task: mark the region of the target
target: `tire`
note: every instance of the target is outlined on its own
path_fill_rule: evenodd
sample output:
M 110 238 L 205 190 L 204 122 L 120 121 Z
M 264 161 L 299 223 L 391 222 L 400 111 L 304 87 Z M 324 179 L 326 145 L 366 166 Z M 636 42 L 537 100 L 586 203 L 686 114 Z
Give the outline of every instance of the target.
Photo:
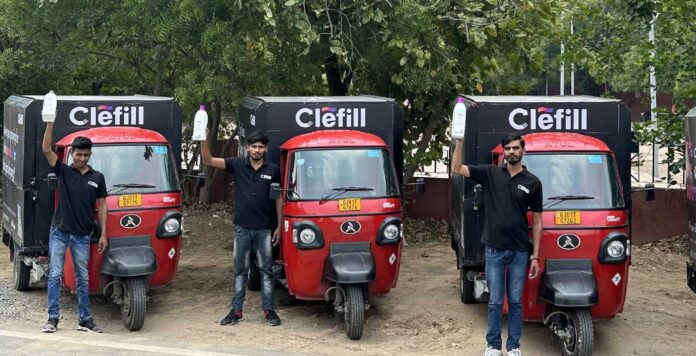
M 29 290 L 30 275 L 31 271 L 31 267 L 27 266 L 19 255 L 19 249 L 15 244 L 14 248 L 13 259 L 13 285 L 15 290 L 20 291 L 25 291 Z
M 468 271 L 462 267 L 460 270 L 460 298 L 462 303 L 467 304 L 471 304 L 476 302 L 474 294 L 474 281 L 469 281 L 466 275 Z
M 124 326 L 130 331 L 140 330 L 144 323 L 146 308 L 146 294 L 147 286 L 145 277 L 124 278 L 125 287 L 123 300 L 121 306 L 121 315 Z
M 589 308 L 585 308 L 581 309 L 576 309 L 568 312 L 567 327 L 571 335 L 570 340 L 566 342 L 561 342 L 562 355 L 567 356 L 588 356 L 592 354 L 593 348 L 593 327 L 591 315 Z
M 346 297 L 344 305 L 344 325 L 348 338 L 352 340 L 357 340 L 361 338 L 363 332 L 365 320 L 364 315 L 364 304 L 362 286 L 358 285 L 348 285 L 344 288 Z
M 252 259 L 250 265 L 248 272 L 248 279 L 247 286 L 248 290 L 253 291 L 261 291 L 261 278 L 260 271 L 258 267 L 256 259 Z

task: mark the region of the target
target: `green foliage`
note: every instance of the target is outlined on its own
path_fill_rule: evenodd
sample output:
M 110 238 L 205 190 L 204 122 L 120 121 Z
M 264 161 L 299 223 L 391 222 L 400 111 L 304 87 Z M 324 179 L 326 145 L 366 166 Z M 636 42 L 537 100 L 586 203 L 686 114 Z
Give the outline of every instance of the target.
M 674 112 L 660 108 L 656 110 L 657 114 L 656 127 L 652 122 L 648 121 L 633 124 L 633 130 L 639 143 L 645 144 L 654 142 L 659 149 L 666 149 L 666 154 L 664 159 L 659 162 L 661 164 L 666 164 L 668 168 L 668 176 L 658 178 L 670 184 L 676 184 L 677 182 L 671 178 L 683 171 L 685 167 L 685 134 L 684 121 L 687 108 L 680 105 L 681 109 Z
M 372 94 L 393 97 L 404 105 L 407 172 L 440 158 L 447 134 L 453 99 L 460 94 L 521 94 L 538 84 L 538 74 L 556 63 L 548 60 L 547 47 L 560 41 L 561 14 L 575 2 L 563 0 L 443 0 L 413 0 L 391 1 L 361 0 L 179 0 L 69 0 L 0 0 L 0 95 L 6 97 L 12 93 L 42 93 L 54 88 L 59 94 L 135 94 L 174 95 L 181 105 L 189 123 L 199 103 L 206 103 L 213 113 L 211 133 L 230 134 L 227 124 L 235 120 L 238 103 L 245 95 L 343 95 Z M 591 72 L 607 77 L 618 64 L 600 69 L 604 59 L 619 59 L 621 52 L 605 54 L 595 46 L 572 55 Z M 685 73 L 681 84 L 689 84 Z

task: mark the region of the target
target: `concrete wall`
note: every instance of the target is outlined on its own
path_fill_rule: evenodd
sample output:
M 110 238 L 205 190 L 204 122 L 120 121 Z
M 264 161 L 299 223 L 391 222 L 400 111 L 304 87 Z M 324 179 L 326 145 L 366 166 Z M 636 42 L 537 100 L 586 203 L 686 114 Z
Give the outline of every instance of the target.
M 654 201 L 644 201 L 645 192 L 637 192 L 633 194 L 633 206 L 632 239 L 634 243 L 640 243 L 649 242 L 688 233 L 687 203 L 685 189 L 671 188 L 667 190 L 663 188 L 655 188 L 656 198 Z
M 686 193 L 684 189 L 674 188 L 667 189 L 657 188 L 655 192 L 656 197 L 655 201 L 644 201 L 645 192 L 637 192 L 633 194 L 633 209 L 632 238 L 634 243 L 643 243 L 688 233 Z M 426 193 L 415 193 L 412 188 L 407 188 L 409 198 L 406 207 L 407 218 L 418 219 L 440 219 L 449 220 L 450 198 L 448 179 L 436 178 L 425 178 L 426 186 Z

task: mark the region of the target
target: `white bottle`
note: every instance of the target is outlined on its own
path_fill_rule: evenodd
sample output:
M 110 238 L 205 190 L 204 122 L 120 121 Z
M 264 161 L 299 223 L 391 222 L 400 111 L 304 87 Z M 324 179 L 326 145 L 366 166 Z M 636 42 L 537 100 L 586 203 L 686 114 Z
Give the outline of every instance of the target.
M 452 126 L 451 135 L 453 139 L 459 139 L 463 138 L 465 133 L 466 119 L 466 106 L 464 103 L 464 98 L 458 97 L 455 105 L 453 110 L 452 121 Z
M 202 141 L 206 140 L 206 130 L 208 119 L 207 113 L 205 109 L 205 105 L 200 105 L 199 111 L 195 114 L 192 139 L 198 141 Z
M 57 98 L 54 92 L 52 90 L 44 96 L 43 102 L 42 113 L 42 118 L 43 122 L 55 122 L 57 103 Z

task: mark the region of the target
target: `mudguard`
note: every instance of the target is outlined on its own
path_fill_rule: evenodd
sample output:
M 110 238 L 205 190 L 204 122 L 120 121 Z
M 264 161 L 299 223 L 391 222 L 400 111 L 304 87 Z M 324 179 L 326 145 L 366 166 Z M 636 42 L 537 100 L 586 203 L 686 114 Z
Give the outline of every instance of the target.
M 330 245 L 330 253 L 325 261 L 323 275 L 324 280 L 328 280 L 338 283 L 344 283 L 351 284 L 372 282 L 375 278 L 375 267 L 373 257 L 371 253 L 369 242 L 352 242 L 350 243 L 335 243 Z
M 123 237 L 113 238 L 109 240 L 109 247 L 102 262 L 101 273 L 118 277 L 131 277 L 149 275 L 157 271 L 157 266 L 155 254 L 150 244 L 150 236 L 133 236 L 131 237 Z
M 688 262 L 687 263 L 687 282 L 689 287 L 692 291 L 696 293 L 696 267 L 695 265 Z
M 592 269 L 592 261 L 588 259 L 565 259 L 563 260 L 551 259 L 546 261 L 546 268 L 544 273 L 541 278 L 541 284 L 539 294 L 539 298 L 554 306 L 565 307 L 588 307 L 598 303 L 598 289 L 595 276 Z

